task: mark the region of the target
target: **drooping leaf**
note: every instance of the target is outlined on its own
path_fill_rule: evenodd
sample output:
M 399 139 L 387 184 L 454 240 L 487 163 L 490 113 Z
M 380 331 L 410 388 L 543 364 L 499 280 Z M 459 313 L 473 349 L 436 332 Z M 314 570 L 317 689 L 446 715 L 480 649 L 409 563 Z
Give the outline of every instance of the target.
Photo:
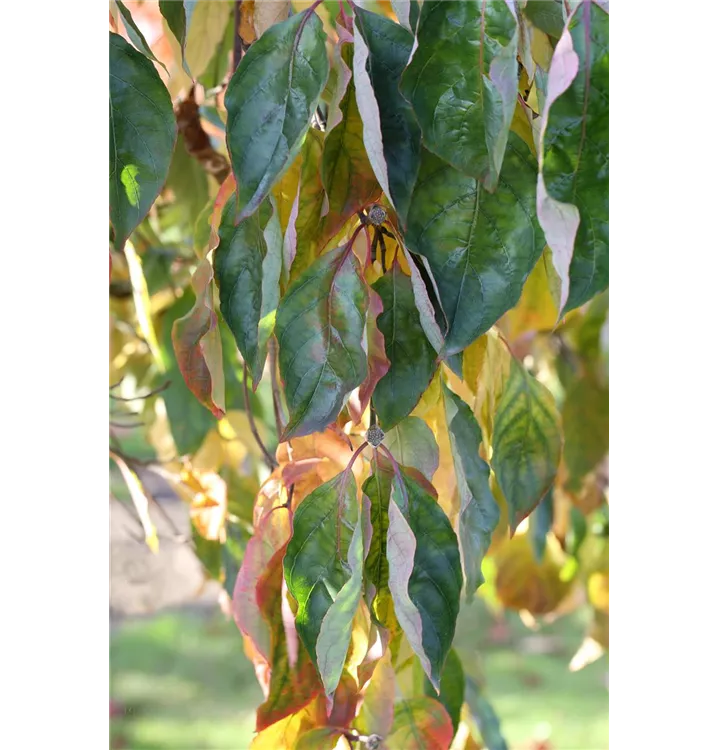
M 183 67 L 186 73 L 191 76 L 191 72 L 185 59 L 185 53 L 187 29 L 187 13 L 185 5 L 185 0 L 159 0 L 159 9 L 167 24 L 170 30 L 174 35 L 180 45 Z
M 424 681 L 424 692 L 426 696 L 436 699 L 443 705 L 451 719 L 454 735 L 456 734 L 460 720 L 461 709 L 464 701 L 465 683 L 464 671 L 459 657 L 453 647 L 449 652 L 441 677 L 441 691 L 439 695 L 425 676 Z
M 416 304 L 422 327 L 427 338 L 436 352 L 441 352 L 444 347 L 444 337 L 442 330 L 437 321 L 437 312 L 434 307 L 429 292 L 429 288 L 422 275 L 421 269 L 412 257 L 410 252 L 405 255 L 410 271 L 410 276 Z M 427 275 L 431 272 L 425 267 L 423 260 L 419 259 Z
M 362 490 L 371 503 L 370 513 L 372 530 L 372 534 L 365 564 L 368 581 L 372 583 L 378 593 L 388 590 L 389 569 L 387 559 L 387 531 L 389 524 L 389 506 L 393 473 L 390 463 L 379 453 L 375 453 L 372 463 L 372 474 L 365 480 Z M 379 616 L 374 605 L 375 616 Z
M 192 279 L 192 284 L 195 294 L 195 304 L 187 315 L 175 321 L 172 331 L 172 340 L 179 368 L 188 387 L 200 402 L 217 418 L 222 418 L 225 413 L 225 387 L 221 340 L 213 304 L 213 269 L 206 257 L 197 267 Z
M 564 31 L 555 49 L 548 74 L 547 90 L 539 139 L 539 156 L 540 170 L 537 186 L 537 202 L 538 216 L 552 251 L 554 265 L 561 280 L 561 315 L 578 307 L 606 288 L 608 280 L 608 15 L 597 3 L 589 2 L 578 5 L 572 16 L 577 21 Z
M 444 160 L 467 175 L 480 180 L 491 190 L 496 187 L 516 101 L 518 79 L 516 55 L 517 47 L 516 21 L 507 3 L 476 0 L 427 0 L 422 6 L 417 32 L 418 47 L 402 79 L 402 92 L 412 105 L 422 130 L 425 146 Z
M 349 393 L 363 382 L 367 374 L 367 357 L 361 343 L 368 302 L 367 289 L 359 273 L 359 264 L 349 246 L 343 246 L 323 255 L 292 284 L 279 305 L 276 322 L 276 333 L 279 344 L 279 365 L 290 415 L 282 440 L 322 430 L 335 420 Z
M 326 36 L 316 14 L 307 10 L 271 27 L 246 52 L 228 86 L 225 97 L 227 113 L 227 142 L 233 169 L 239 188 L 239 222 L 254 212 L 298 153 L 328 76 L 328 63 L 325 45 Z
M 436 353 L 424 333 L 416 305 L 410 278 L 401 271 L 399 264 L 395 262 L 391 269 L 374 284 L 373 288 L 381 298 L 384 312 L 377 317 L 377 325 L 384 338 L 386 354 L 391 364 L 385 376 L 379 380 L 374 391 L 373 402 L 380 425 L 384 431 L 389 430 L 411 413 L 431 381 L 437 365 Z
M 388 186 L 383 184 L 384 191 L 388 191 L 401 222 L 405 224 L 412 190 L 418 174 L 421 149 L 421 132 L 411 107 L 399 92 L 399 81 L 409 59 L 414 39 L 410 31 L 386 18 L 357 6 L 355 12 L 355 25 L 359 33 L 356 37 L 355 68 L 358 58 L 362 62 L 368 76 L 376 107 L 370 120 L 362 111 L 364 122 L 364 139 L 370 159 L 378 176 L 375 160 L 381 159 L 387 174 Z M 366 52 L 359 58 L 360 43 L 365 43 Z M 374 143 L 378 152 L 373 158 L 369 143 Z
M 328 212 L 323 218 L 321 232 L 321 246 L 329 241 L 356 212 L 367 205 L 379 199 L 381 191 L 365 149 L 363 138 L 363 124 L 356 98 L 355 84 L 352 78 L 348 84 L 339 109 L 341 120 L 326 134 L 322 159 L 321 174 L 328 201 Z M 352 45 L 345 44 L 342 49 L 342 56 L 351 66 L 352 56 Z
M 349 403 L 350 412 L 354 421 L 358 423 L 365 412 L 374 393 L 378 382 L 385 376 L 391 366 L 386 354 L 385 338 L 376 321 L 383 311 L 383 303 L 381 298 L 374 289 L 369 288 L 369 301 L 366 328 L 366 341 L 368 368 L 368 374 L 366 379 L 359 388 L 358 395 L 358 405 L 352 410 L 352 402 Z
M 147 493 L 135 471 L 129 467 L 123 458 L 110 450 L 111 456 L 120 470 L 128 489 L 145 534 L 145 542 L 151 551 L 156 554 L 159 550 L 159 540 L 157 534 L 157 530 L 149 512 L 149 499 Z
M 522 13 L 534 26 L 557 39 L 561 36 L 565 23 L 565 14 L 564 5 L 561 0 L 544 0 L 540 2 L 527 2 L 522 9 Z
M 326 720 L 326 702 L 324 696 L 319 695 L 313 701 L 303 708 L 266 728 L 253 738 L 250 750 L 277 750 L 287 748 L 295 748 L 298 741 L 301 736 L 316 727 L 324 724 Z
M 492 464 L 500 487 L 508 505 L 510 526 L 513 534 L 521 521 L 536 507 L 553 483 L 556 474 L 561 453 L 562 441 L 559 416 L 552 396 L 548 389 L 525 370 L 523 366 L 514 359 L 511 363 L 510 375 L 497 409 L 494 425 Z
M 473 681 L 467 681 L 466 700 L 472 715 L 478 726 L 482 741 L 488 750 L 508 750 L 508 746 L 502 734 L 499 719 L 493 707 Z
M 114 230 L 114 247 L 121 250 L 130 234 L 145 217 L 164 184 L 169 168 L 177 134 L 177 128 L 171 101 L 168 92 L 151 62 L 117 34 L 110 33 L 110 217 Z
M 297 743 L 294 747 L 294 750 L 352 750 L 344 734 L 343 730 L 328 726 L 326 727 L 317 727 L 302 735 Z
M 351 621 L 358 605 L 357 576 L 360 587 L 363 554 L 356 483 L 352 473 L 344 472 L 321 486 L 302 501 L 296 512 L 292 537 L 288 545 L 284 563 L 285 577 L 289 591 L 297 602 L 296 624 L 297 632 L 319 670 L 328 695 L 336 689 L 349 645 L 351 634 Z
M 434 687 L 440 690 L 440 677 L 454 634 L 463 579 L 457 538 L 448 519 L 434 498 L 417 482 L 401 470 L 401 478 L 394 477 L 388 512 L 389 521 L 386 552 L 389 568 L 388 584 L 391 591 L 397 618 L 413 650 Z
M 433 433 L 425 421 L 419 417 L 409 416 L 401 421 L 384 435 L 383 444 L 388 448 L 399 464 L 418 469 L 430 482 L 439 465 L 439 449 Z
M 377 662 L 372 673 L 369 684 L 365 691 L 363 703 L 355 723 L 357 730 L 365 736 L 375 734 L 381 737 L 387 737 L 390 733 L 394 718 L 394 705 L 396 686 L 396 678 L 391 659 L 391 651 L 388 648 Z
M 479 455 L 479 446 L 482 440 L 481 431 L 470 409 L 463 400 L 444 385 L 443 393 L 452 452 L 461 502 L 458 529 L 458 534 L 466 586 L 467 598 L 471 599 L 477 589 L 484 581 L 481 565 L 491 543 L 492 534 L 499 521 L 500 512 L 489 486 L 490 467 Z
M 235 210 L 234 202 L 230 200 L 224 209 L 219 232 L 220 241 L 215 251 L 214 265 L 219 291 L 221 313 L 233 334 L 238 347 L 250 369 L 255 389 L 261 379 L 267 352 L 268 333 L 274 328 L 272 324 L 262 326 L 262 321 L 276 310 L 278 302 L 279 275 L 281 267 L 281 233 L 274 236 L 274 242 L 266 243 L 265 232 L 271 228 L 269 222 L 278 220 L 268 200 L 263 205 L 266 210 L 260 210 L 237 225 L 234 224 Z
M 202 75 L 213 57 L 218 46 L 225 36 L 225 30 L 233 14 L 232 4 L 227 2 L 209 1 L 189 2 L 185 0 L 186 18 L 186 34 L 184 52 L 183 65 L 191 71 L 191 76 L 196 79 Z
M 600 384 L 594 375 L 587 374 L 577 380 L 568 388 L 562 410 L 562 416 L 565 439 L 564 457 L 572 480 L 579 480 L 592 471 L 608 452 L 609 442 L 609 397 L 608 388 Z
M 489 193 L 475 179 L 468 177 L 425 150 L 409 213 L 406 243 L 412 250 L 425 256 L 433 272 L 442 306 L 448 321 L 445 350 L 450 355 L 461 351 L 493 325 L 502 314 L 518 303 L 524 282 L 543 251 L 543 237 L 535 215 L 534 194 L 536 167 L 528 148 L 515 134 L 510 134 L 499 185 L 495 193 Z
M 160 65 L 167 70 L 163 63 L 156 58 L 140 29 L 137 26 L 129 10 L 121 0 L 115 0 L 120 13 L 123 19 L 127 33 L 135 47 L 147 57 Z
M 394 722 L 391 733 L 386 739 L 385 743 L 387 750 L 449 750 L 453 736 L 452 721 L 445 708 L 437 700 L 427 697 L 418 697 L 407 700 L 403 700 L 396 704 Z
M 551 488 L 540 502 L 535 511 L 529 518 L 529 523 L 532 548 L 535 557 L 538 562 L 542 562 L 545 552 L 547 539 L 547 535 L 552 528 L 554 517 L 553 488 Z

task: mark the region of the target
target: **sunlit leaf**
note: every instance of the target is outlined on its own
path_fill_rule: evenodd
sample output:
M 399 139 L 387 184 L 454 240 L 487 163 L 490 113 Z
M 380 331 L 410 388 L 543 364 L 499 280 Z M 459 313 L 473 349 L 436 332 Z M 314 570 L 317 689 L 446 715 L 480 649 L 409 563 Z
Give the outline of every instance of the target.
M 550 488 L 555 478 L 561 453 L 562 441 L 559 416 L 552 396 L 548 389 L 527 372 L 516 360 L 512 360 L 510 376 L 498 406 L 494 426 L 492 464 L 499 484 L 508 504 L 510 525 L 513 534 L 521 521 L 529 515 Z
M 492 534 L 499 521 L 499 509 L 489 487 L 489 466 L 479 455 L 479 446 L 482 440 L 480 429 L 470 409 L 459 397 L 444 386 L 444 396 L 447 420 L 461 504 L 458 527 L 458 534 L 466 586 L 466 595 L 470 599 L 484 580 L 481 571 L 481 564 L 491 542 Z
M 439 449 L 433 433 L 424 420 L 418 417 L 411 416 L 402 420 L 393 428 L 386 433 L 382 443 L 391 451 L 399 464 L 415 468 L 422 472 L 427 479 L 431 480 L 439 465 Z
M 412 411 L 433 377 L 437 363 L 436 354 L 424 333 L 416 306 L 410 278 L 401 271 L 399 264 L 395 262 L 392 268 L 374 284 L 374 289 L 381 298 L 384 312 L 377 317 L 377 325 L 384 337 L 385 349 L 390 365 L 386 375 L 380 379 L 374 391 L 373 402 L 380 425 L 386 431 L 392 428 Z
M 501 181 L 495 193 L 489 193 L 474 178 L 468 177 L 425 150 L 409 213 L 406 242 L 411 249 L 427 258 L 437 284 L 442 306 L 448 321 L 445 348 L 448 355 L 459 352 L 491 327 L 501 315 L 518 302 L 524 282 L 543 251 L 543 238 L 535 214 L 535 192 L 536 167 L 528 148 L 515 134 L 510 134 L 503 165 Z M 449 1 L 438 5 L 454 5 Z
M 449 750 L 453 735 L 453 729 L 451 719 L 442 705 L 437 700 L 427 697 L 420 697 L 401 701 L 395 706 L 395 718 L 391 733 L 386 739 L 385 743 L 387 750 Z
M 114 247 L 120 251 L 129 236 L 146 215 L 160 191 L 167 176 L 177 134 L 177 127 L 169 94 L 152 63 L 117 34 L 110 33 L 110 218 L 115 232 Z
M 254 213 L 275 182 L 290 165 L 299 151 L 328 75 L 328 63 L 321 21 L 313 12 L 305 11 L 272 26 L 246 52 L 228 86 L 225 96 L 225 106 L 227 110 L 227 139 L 232 165 L 239 187 L 239 222 Z
M 367 374 L 367 359 L 362 343 L 368 300 L 367 289 L 359 274 L 359 263 L 348 245 L 324 254 L 291 285 L 279 306 L 276 322 L 276 333 L 279 344 L 279 365 L 290 415 L 282 440 L 321 430 L 335 420 L 349 393 L 363 382 Z

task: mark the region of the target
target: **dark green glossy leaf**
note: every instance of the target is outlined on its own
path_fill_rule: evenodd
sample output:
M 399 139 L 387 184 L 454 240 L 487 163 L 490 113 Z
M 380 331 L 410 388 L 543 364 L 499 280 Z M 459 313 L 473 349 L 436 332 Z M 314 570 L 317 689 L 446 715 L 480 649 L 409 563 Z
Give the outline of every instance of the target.
M 539 151 L 543 162 L 537 193 L 539 217 L 552 251 L 554 264 L 562 282 L 561 306 L 563 314 L 583 304 L 607 287 L 609 275 L 608 218 L 609 147 L 608 142 L 608 14 L 593 2 L 586 2 L 577 8 L 571 30 L 566 30 L 557 44 L 549 71 L 543 125 L 540 136 Z
M 463 174 L 425 150 L 409 213 L 406 241 L 411 249 L 427 258 L 437 285 L 442 306 L 448 321 L 445 349 L 449 355 L 459 352 L 488 330 L 502 315 L 519 301 L 523 284 L 543 251 L 544 241 L 535 213 L 535 196 L 536 164 L 527 146 L 512 132 L 509 139 L 497 192 L 489 193 L 474 179 Z
M 386 355 L 390 363 L 389 371 L 377 383 L 372 400 L 380 425 L 384 431 L 389 430 L 409 414 L 414 408 L 431 381 L 437 365 L 436 353 L 424 333 L 415 301 L 410 278 L 402 272 L 398 263 L 394 263 L 393 267 L 372 286 L 383 302 L 383 312 L 377 317 L 377 325 L 384 338 Z
M 137 26 L 132 17 L 131 13 L 121 0 L 115 0 L 124 22 L 127 33 L 130 39 L 137 49 L 142 52 L 145 56 L 161 65 L 166 72 L 168 72 L 165 65 L 156 58 L 140 29 Z
M 499 521 L 500 511 L 489 486 L 490 470 L 488 464 L 479 456 L 479 447 L 482 440 L 481 430 L 470 408 L 455 394 L 443 385 L 445 409 L 453 460 L 461 502 L 458 533 L 465 579 L 467 598 L 471 598 L 484 580 L 481 570 L 482 561 L 490 545 L 493 532 Z
M 372 535 L 365 565 L 368 580 L 373 584 L 377 592 L 388 589 L 388 563 L 386 557 L 387 533 L 389 522 L 388 512 L 393 474 L 393 468 L 381 454 L 377 453 L 372 464 L 372 472 L 363 485 L 362 490 L 371 503 L 371 516 Z
M 565 13 L 562 0 L 533 0 L 525 4 L 521 11 L 524 16 L 529 19 L 534 26 L 557 39 L 561 36 L 565 23 Z
M 440 690 L 440 676 L 454 636 L 463 579 L 457 538 L 448 519 L 434 497 L 402 470 L 400 479 L 394 478 L 388 513 L 389 522 L 386 553 L 389 566 L 389 584 L 397 619 L 433 686 Z
M 363 382 L 367 374 L 367 356 L 361 345 L 368 303 L 368 291 L 359 271 L 359 263 L 349 247 L 343 246 L 322 256 L 290 286 L 278 309 L 276 323 L 276 333 L 279 344 L 279 364 L 290 417 L 282 440 L 321 431 L 336 419 L 349 393 Z
M 531 513 L 552 485 L 556 475 L 561 453 L 562 440 L 560 428 L 560 420 L 553 397 L 546 387 L 529 374 L 520 363 L 513 358 L 509 377 L 498 405 L 494 424 L 492 465 L 499 485 L 508 505 L 510 526 L 513 533 L 523 519 Z
M 298 633 L 319 671 L 328 694 L 332 694 L 338 685 L 351 636 L 352 619 L 357 608 L 361 591 L 363 559 L 363 544 L 356 484 L 352 471 L 348 471 L 323 484 L 302 501 L 295 514 L 292 537 L 288 545 L 284 562 L 285 577 L 289 591 L 297 602 L 296 625 Z
M 482 741 L 487 750 L 508 750 L 508 746 L 502 734 L 499 719 L 493 707 L 473 681 L 468 680 L 466 690 L 466 700 L 472 715 L 478 726 Z
M 366 44 L 368 55 L 365 66 L 369 77 L 378 109 L 380 127 L 378 136 L 383 148 L 383 155 L 386 165 L 390 195 L 402 223 L 405 224 L 412 191 L 418 173 L 421 150 L 421 130 L 409 104 L 399 92 L 399 82 L 409 59 L 413 43 L 413 35 L 405 28 L 382 16 L 357 6 L 355 10 L 355 26 Z M 365 143 L 370 125 L 365 118 L 364 125 Z
M 450 717 L 455 735 L 459 724 L 462 705 L 464 700 L 465 684 L 465 678 L 461 661 L 453 647 L 448 654 L 441 678 L 441 691 L 439 695 L 425 676 L 424 692 L 428 697 L 436 699 L 443 705 Z
M 239 186 L 240 221 L 253 213 L 268 194 L 275 182 L 296 157 L 328 77 L 328 62 L 322 23 L 315 13 L 307 10 L 269 28 L 249 49 L 243 57 L 227 88 L 225 99 L 227 114 L 227 139 L 233 170 Z
M 537 562 L 541 563 L 545 552 L 547 535 L 552 528 L 554 517 L 553 490 L 552 487 L 541 501 L 536 509 L 529 518 L 529 523 L 531 539 L 532 549 Z
M 177 127 L 169 94 L 152 63 L 117 34 L 110 33 L 110 217 L 114 230 L 114 247 L 120 251 L 129 236 L 146 215 L 160 191 L 167 176 L 177 134 Z
M 442 705 L 437 700 L 424 696 L 398 702 L 395 709 L 394 721 L 390 735 L 386 738 L 385 743 L 387 750 L 448 750 L 452 740 L 453 730 L 451 719 Z
M 562 410 L 562 416 L 565 439 L 564 458 L 572 480 L 579 480 L 592 471 L 608 452 L 609 444 L 609 389 L 600 384 L 590 372 L 573 382 L 567 391 Z
M 185 4 L 184 0 L 159 0 L 159 8 L 160 12 L 166 21 L 169 28 L 179 43 L 181 50 L 183 67 L 186 73 L 191 77 L 191 72 L 188 67 L 185 57 L 185 53 L 187 22 Z
M 221 313 L 232 332 L 242 355 L 250 369 L 255 390 L 261 379 L 267 352 L 267 342 L 273 328 L 273 319 L 278 303 L 278 288 L 281 265 L 281 231 L 270 222 L 276 222 L 276 214 L 268 201 L 254 214 L 235 226 L 235 203 L 231 198 L 224 209 L 219 230 L 219 244 L 215 250 L 214 265 L 219 291 Z M 272 242 L 266 242 L 266 232 L 271 232 Z
M 403 77 L 402 92 L 412 104 L 422 131 L 426 147 L 464 173 L 481 180 L 492 190 L 497 184 L 516 101 L 518 83 L 516 22 L 506 2 L 479 0 L 428 0 L 423 3 L 417 31 L 418 47 Z
M 430 482 L 439 465 L 439 449 L 433 433 L 424 420 L 418 417 L 409 416 L 401 421 L 393 428 L 384 435 L 383 443 L 400 464 L 418 469 Z

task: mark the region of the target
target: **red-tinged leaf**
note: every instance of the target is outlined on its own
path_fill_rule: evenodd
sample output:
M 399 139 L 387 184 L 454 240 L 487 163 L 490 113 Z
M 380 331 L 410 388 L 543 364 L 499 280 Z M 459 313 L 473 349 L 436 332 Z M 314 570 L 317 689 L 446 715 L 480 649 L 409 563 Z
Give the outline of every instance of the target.
M 274 554 L 257 585 L 257 602 L 261 613 L 270 630 L 271 649 L 270 656 L 271 674 L 267 698 L 257 711 L 256 730 L 260 732 L 275 723 L 305 707 L 322 692 L 321 682 L 307 651 L 300 642 L 293 644 L 297 651 L 295 663 L 291 663 L 287 633 L 285 632 L 282 608 L 283 562 L 286 549 L 286 544 Z
M 386 739 L 385 743 L 387 750 L 449 750 L 453 736 L 453 729 L 451 719 L 445 709 L 437 700 L 425 696 L 399 702 L 396 707 L 394 722 L 391 733 Z
M 369 682 L 364 692 L 364 699 L 354 727 L 363 735 L 375 734 L 381 737 L 388 737 L 394 720 L 394 704 L 396 688 L 396 677 L 391 661 L 391 651 L 387 648 L 383 655 L 377 662 Z
M 359 699 L 359 689 L 357 684 L 353 677 L 345 672 L 342 676 L 333 697 L 331 711 L 328 718 L 329 725 L 337 727 L 350 726 L 354 720 Z
M 306 706 L 263 730 L 253 739 L 250 750 L 296 750 L 298 739 L 312 729 L 325 724 L 326 718 L 325 700 L 322 695 L 318 697 Z
M 369 300 L 366 329 L 367 356 L 368 362 L 368 376 L 359 388 L 358 395 L 359 402 L 358 406 L 349 401 L 350 413 L 354 422 L 358 423 L 365 411 L 374 392 L 377 383 L 389 370 L 390 364 L 385 351 L 385 339 L 377 325 L 377 316 L 383 312 L 383 304 L 381 298 L 373 289 L 369 288 Z
M 188 314 L 175 322 L 172 331 L 172 341 L 179 368 L 188 387 L 198 400 L 211 411 L 213 415 L 219 419 L 225 415 L 224 380 L 222 349 L 217 317 L 213 308 L 213 270 L 210 262 L 206 258 L 198 266 L 192 279 L 192 284 L 196 297 L 195 304 Z
M 258 584 L 271 559 L 287 542 L 291 533 L 291 526 L 288 511 L 280 507 L 274 507 L 265 514 L 256 526 L 254 535 L 248 542 L 239 572 L 236 579 L 233 595 L 233 613 L 236 624 L 242 633 L 251 640 L 259 654 L 269 663 L 270 659 L 271 638 L 270 628 L 261 614 L 258 598 Z

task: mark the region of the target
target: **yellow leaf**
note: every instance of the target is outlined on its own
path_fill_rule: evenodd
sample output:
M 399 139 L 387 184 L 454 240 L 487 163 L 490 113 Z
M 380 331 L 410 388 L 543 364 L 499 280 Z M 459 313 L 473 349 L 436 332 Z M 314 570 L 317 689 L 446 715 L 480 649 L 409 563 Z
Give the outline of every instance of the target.
M 551 292 L 547 267 L 550 263 L 546 249 L 527 279 L 523 288 L 520 299 L 516 306 L 506 313 L 501 322 L 501 327 L 509 341 L 515 341 L 525 333 L 540 331 L 550 331 L 554 326 L 558 318 L 558 309 L 555 303 Z
M 364 660 L 367 654 L 369 647 L 369 638 L 371 627 L 370 614 L 366 603 L 361 599 L 359 605 L 354 617 L 350 642 L 345 662 L 345 669 L 355 680 L 358 684 L 359 679 L 358 672 L 358 667 Z
M 192 74 L 196 79 L 203 73 L 214 55 L 218 45 L 223 39 L 229 18 L 233 8 L 232 4 L 224 2 L 198 2 L 194 6 L 187 32 L 185 51 L 185 58 Z
M 609 574 L 606 570 L 605 572 L 595 572 L 589 576 L 587 587 L 589 600 L 597 610 L 608 614 L 609 610 Z
M 246 455 L 247 452 L 255 458 L 261 460 L 263 455 L 261 450 L 252 436 L 249 421 L 246 412 L 239 410 L 230 410 L 218 424 L 219 435 L 232 446 L 235 452 L 231 458 L 235 459 L 239 445 L 239 453 Z M 261 422 L 257 422 L 256 427 L 262 441 L 266 446 L 269 436 L 266 427 Z
M 302 157 L 301 152 L 294 160 L 289 168 L 275 185 L 272 192 L 276 202 L 279 220 L 282 230 L 282 235 L 286 232 L 293 206 L 297 197 L 298 192 L 302 161 Z
M 532 56 L 537 65 L 542 68 L 546 73 L 549 69 L 553 53 L 553 49 L 549 38 L 546 33 L 533 26 L 532 31 L 531 50 Z
M 299 711 L 271 725 L 255 736 L 249 750 L 294 750 L 300 736 L 315 727 L 320 726 L 326 723 L 325 701 L 322 694 Z

